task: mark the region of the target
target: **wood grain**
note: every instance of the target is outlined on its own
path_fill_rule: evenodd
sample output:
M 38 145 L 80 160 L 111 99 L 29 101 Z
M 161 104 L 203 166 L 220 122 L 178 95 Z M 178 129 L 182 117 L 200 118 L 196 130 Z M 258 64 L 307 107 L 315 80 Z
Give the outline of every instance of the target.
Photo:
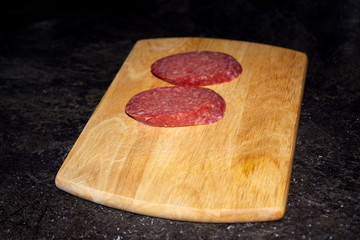
M 141 40 L 137 42 L 127 58 L 65 160 L 56 177 L 56 186 L 65 191 L 82 198 L 112 207 L 140 214 L 179 220 L 205 222 L 243 222 L 276 220 L 282 218 L 285 212 L 295 145 L 307 64 L 307 58 L 304 53 L 273 46 L 239 41 L 203 38 L 164 38 Z M 225 99 L 227 106 L 224 118 L 216 123 L 208 125 L 174 128 L 165 128 L 146 126 L 129 117 L 124 111 L 127 101 L 134 95 L 142 91 L 152 88 L 171 85 L 155 77 L 150 70 L 151 64 L 157 59 L 172 54 L 196 50 L 206 50 L 223 52 L 231 55 L 241 63 L 244 72 L 239 77 L 230 82 L 207 87 L 217 92 Z

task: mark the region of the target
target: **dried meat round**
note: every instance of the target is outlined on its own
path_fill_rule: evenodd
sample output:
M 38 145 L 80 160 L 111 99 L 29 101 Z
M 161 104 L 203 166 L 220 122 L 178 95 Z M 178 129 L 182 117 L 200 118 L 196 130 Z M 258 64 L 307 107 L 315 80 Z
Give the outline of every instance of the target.
M 189 52 L 172 55 L 162 58 L 154 62 L 151 66 L 151 71 L 160 78 L 172 84 L 176 85 L 199 86 L 218 84 L 230 81 L 239 76 L 242 72 L 242 68 L 238 61 L 231 56 L 223 53 L 210 51 L 198 51 L 194 52 Z
M 217 93 L 210 89 L 193 86 L 172 86 L 170 87 L 163 87 L 147 90 L 137 94 L 130 99 L 125 108 L 126 113 L 138 121 L 148 125 L 162 127 L 174 127 L 209 124 L 216 122 L 223 118 L 226 105 L 224 99 Z

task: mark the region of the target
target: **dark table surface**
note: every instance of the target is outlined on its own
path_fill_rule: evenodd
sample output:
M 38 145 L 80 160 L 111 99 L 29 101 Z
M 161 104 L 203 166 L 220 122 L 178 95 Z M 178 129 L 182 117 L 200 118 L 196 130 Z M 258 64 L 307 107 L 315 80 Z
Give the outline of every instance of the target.
M 97 1 L 90 3 L 39 0 L 25 2 L 13 1 L 7 6 L 2 5 L 0 41 L 0 130 L 0 239 L 244 239 L 360 239 L 360 100 L 360 2 L 355 0 L 333 1 L 242 1 L 224 0 L 220 1 L 160 0 L 141 2 L 134 0 L 127 5 Z M 183 36 L 210 37 L 255 42 L 279 46 L 304 52 L 308 55 L 309 61 L 286 214 L 282 220 L 271 222 L 216 224 L 182 222 L 143 216 L 106 207 L 73 196 L 56 188 L 54 178 L 68 153 L 136 41 L 140 39 Z

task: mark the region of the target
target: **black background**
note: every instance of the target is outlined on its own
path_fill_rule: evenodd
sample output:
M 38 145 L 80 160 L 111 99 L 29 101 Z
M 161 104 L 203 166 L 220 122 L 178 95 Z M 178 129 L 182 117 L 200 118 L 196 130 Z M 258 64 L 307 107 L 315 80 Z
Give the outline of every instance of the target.
M 360 2 L 355 0 L 335 1 L 280 1 L 238 1 L 168 0 L 116 2 L 97 1 L 93 3 L 77 1 L 13 1 L 1 6 L 0 39 L 0 185 L 0 239 L 220 239 L 357 239 L 360 233 L 360 182 L 359 178 L 360 154 L 360 50 Z M 273 222 L 217 224 L 191 223 L 148 217 L 117 210 L 86 201 L 70 195 L 56 188 L 53 179 L 69 151 L 134 44 L 138 39 L 181 36 L 210 37 L 256 42 L 284 47 L 304 52 L 308 55 L 309 62 L 292 174 L 287 210 L 283 219 Z

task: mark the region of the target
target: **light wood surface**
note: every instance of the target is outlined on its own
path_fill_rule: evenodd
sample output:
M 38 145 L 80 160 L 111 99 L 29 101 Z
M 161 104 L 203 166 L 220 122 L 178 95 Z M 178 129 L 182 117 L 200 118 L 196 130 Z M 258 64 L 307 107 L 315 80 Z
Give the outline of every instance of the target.
M 137 42 L 65 160 L 56 177 L 56 187 L 77 196 L 101 204 L 135 213 L 171 219 L 202 222 L 243 222 L 276 220 L 282 218 L 285 212 L 289 186 L 308 57 L 303 53 L 274 46 L 231 40 L 199 38 L 164 38 L 141 40 Z M 127 116 L 124 110 L 126 104 L 132 96 L 142 91 L 152 88 L 171 85 L 154 76 L 150 70 L 151 64 L 157 59 L 172 54 L 197 50 L 207 50 L 223 52 L 231 55 L 241 63 L 244 72 L 231 82 L 206 87 L 214 90 L 224 98 L 227 104 L 224 118 L 218 122 L 210 125 L 173 128 L 166 128 L 146 126 Z

